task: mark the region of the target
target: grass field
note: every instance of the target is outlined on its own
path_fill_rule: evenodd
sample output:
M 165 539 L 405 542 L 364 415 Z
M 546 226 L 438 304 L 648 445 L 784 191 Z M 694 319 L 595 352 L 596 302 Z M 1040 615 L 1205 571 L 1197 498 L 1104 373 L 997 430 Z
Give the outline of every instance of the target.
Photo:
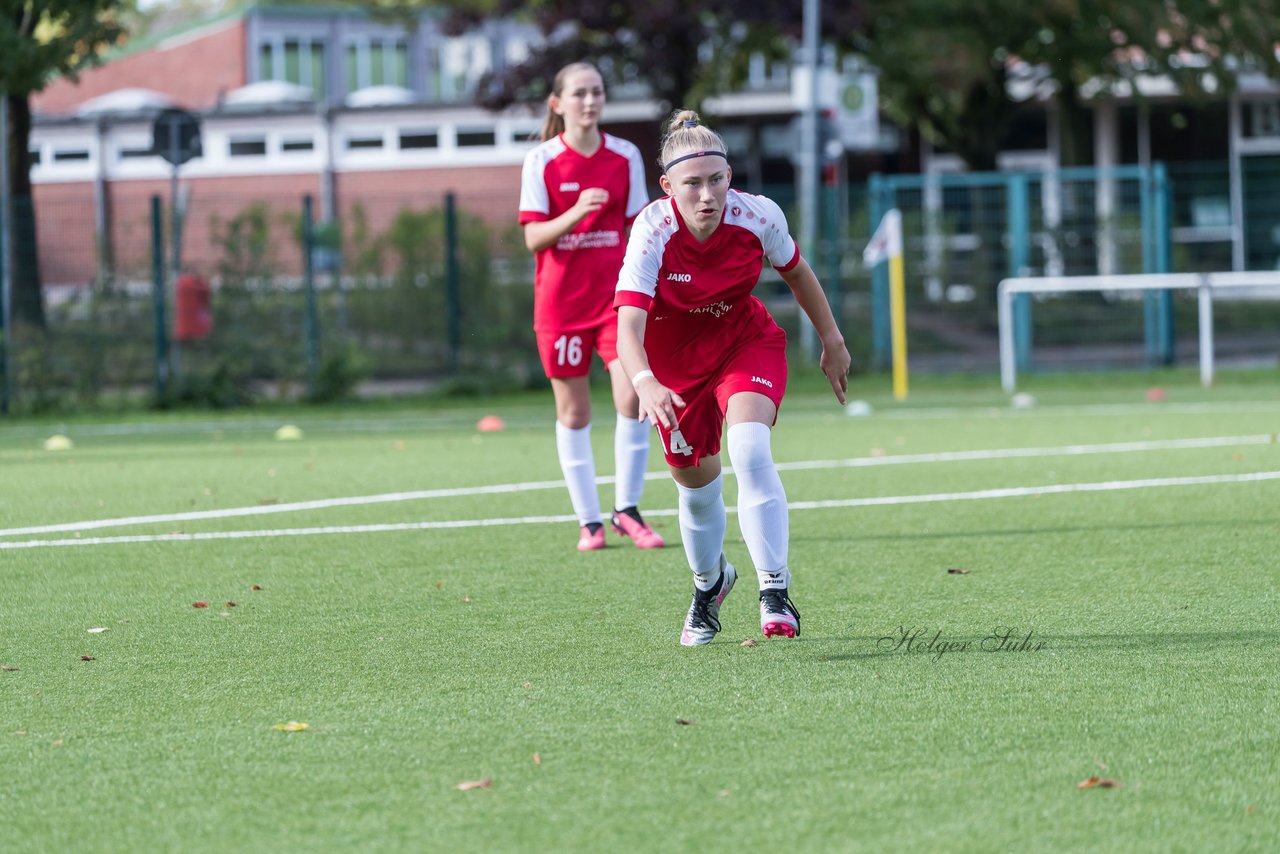
M 0 809 L 3 851 L 397 851 L 624 850 L 1273 851 L 1280 848 L 1280 531 L 1280 388 L 1273 373 L 1230 375 L 1206 392 L 1187 374 L 1030 378 L 1035 407 L 1012 409 L 993 378 L 917 381 L 907 403 L 891 403 L 883 377 L 854 385 L 873 413 L 850 418 L 815 383 L 795 382 L 773 443 L 791 503 L 792 594 L 804 617 L 799 640 L 761 639 L 749 561 L 731 515 L 728 551 L 743 579 L 723 608 L 724 632 L 708 647 L 684 650 L 676 642 L 691 588 L 675 518 L 675 492 L 655 450 L 644 509 L 672 547 L 644 554 L 612 536 L 607 551 L 580 556 L 555 458 L 549 395 L 331 409 L 0 424 Z M 611 416 L 599 419 L 595 441 L 602 474 L 611 468 Z M 302 441 L 275 441 L 272 432 L 286 421 L 303 429 Z M 504 432 L 475 431 L 486 412 L 506 418 Z M 75 448 L 46 452 L 41 442 L 65 431 Z M 1118 785 L 1080 788 L 1092 776 Z

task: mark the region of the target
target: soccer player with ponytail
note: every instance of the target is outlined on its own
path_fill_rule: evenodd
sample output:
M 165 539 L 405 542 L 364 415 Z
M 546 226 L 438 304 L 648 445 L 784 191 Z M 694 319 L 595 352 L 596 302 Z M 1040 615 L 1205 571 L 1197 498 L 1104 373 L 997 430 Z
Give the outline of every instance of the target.
M 534 325 L 540 358 L 555 397 L 557 453 L 580 528 L 577 550 L 592 551 L 606 547 L 590 434 L 592 418 L 588 378 L 593 351 L 601 357 L 609 373 L 617 416 L 614 439 L 616 484 L 611 526 L 641 549 L 663 547 L 663 539 L 649 528 L 638 511 L 648 458 L 650 427 L 638 419 L 638 397 L 617 359 L 617 317 L 612 308 L 613 293 L 625 249 L 626 230 L 648 200 L 642 159 L 633 143 L 601 132 L 599 123 L 606 99 L 602 76 L 593 65 L 579 61 L 560 69 L 553 82 L 540 144 L 527 154 L 522 173 L 519 213 L 526 244 L 536 259 Z
M 737 572 L 724 555 L 726 512 L 721 492 L 720 438 L 727 422 L 727 448 L 738 486 L 738 523 L 757 574 L 761 629 L 766 637 L 799 635 L 801 617 L 790 597 L 788 502 L 771 453 L 771 434 L 787 383 L 786 336 L 753 293 L 766 259 L 781 275 L 823 343 L 819 364 L 841 405 L 845 402 L 850 357 L 822 287 L 790 235 L 781 208 L 770 199 L 729 189 L 732 172 L 723 140 L 690 110 L 672 116 L 662 143 L 660 184 L 667 197 L 647 205 L 634 222 L 614 300 L 619 319 L 618 352 L 624 369 L 638 393 L 640 417 L 656 424 L 679 496 L 679 525 L 695 588 L 679 642 L 689 647 L 709 643 L 720 629 L 719 608 L 736 582 Z

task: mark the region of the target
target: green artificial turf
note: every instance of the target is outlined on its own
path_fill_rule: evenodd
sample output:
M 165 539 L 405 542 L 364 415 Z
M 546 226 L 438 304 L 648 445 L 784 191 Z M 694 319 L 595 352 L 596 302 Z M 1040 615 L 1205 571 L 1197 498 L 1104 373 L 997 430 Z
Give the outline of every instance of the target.
M 62 541 L 0 554 L 0 810 L 4 851 L 361 851 L 628 850 L 1268 851 L 1280 847 L 1279 575 L 1275 563 L 1280 480 L 1171 485 L 1169 479 L 1280 472 L 1280 393 L 1249 374 L 1206 391 L 1180 374 L 1031 378 L 1034 407 L 1014 410 L 989 377 L 916 380 L 907 402 L 889 400 L 884 379 L 857 382 L 851 395 L 872 402 L 872 415 L 851 418 L 810 379 L 793 382 L 773 444 L 791 502 L 792 594 L 804 617 L 797 641 L 760 637 L 751 564 L 731 513 L 727 551 L 741 578 L 722 609 L 723 632 L 707 648 L 681 649 L 677 637 L 690 590 L 669 478 L 649 480 L 644 505 L 669 548 L 643 554 L 612 535 L 606 552 L 576 554 L 574 522 L 510 522 L 571 512 L 558 480 L 549 396 L 294 411 L 0 424 L 0 529 L 248 508 L 253 515 L 151 521 L 78 531 L 78 539 L 138 538 L 71 546 L 76 530 L 0 534 L 0 543 Z M 293 510 L 288 503 L 423 491 L 463 493 Z M 600 396 L 595 445 L 601 474 L 612 473 L 609 402 Z M 1238 436 L 1208 447 L 1063 448 Z M 1054 493 L 1047 488 L 1143 480 L 1149 487 Z M 477 527 L 358 529 L 460 520 L 509 520 Z M 1035 455 L 950 459 L 935 454 L 1055 448 Z M 506 431 L 479 434 L 474 423 L 487 412 L 506 418 Z M 73 450 L 43 451 L 41 441 L 56 430 L 73 438 Z M 287 421 L 303 428 L 302 441 L 274 441 L 273 430 Z M 475 494 L 471 487 L 532 483 L 523 490 Z M 1017 487 L 1029 494 L 978 498 L 973 492 Z M 226 539 L 158 539 L 158 535 L 217 533 Z M 875 507 L 850 501 L 917 497 Z M 295 734 L 274 728 L 293 720 L 309 725 Z M 1092 776 L 1118 785 L 1079 788 Z

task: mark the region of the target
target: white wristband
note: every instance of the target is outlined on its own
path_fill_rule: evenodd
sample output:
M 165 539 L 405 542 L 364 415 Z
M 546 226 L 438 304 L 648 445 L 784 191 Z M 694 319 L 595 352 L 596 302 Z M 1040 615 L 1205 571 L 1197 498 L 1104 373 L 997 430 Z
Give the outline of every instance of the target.
M 633 387 L 638 387 L 639 382 L 647 378 L 651 378 L 655 377 L 654 372 L 647 369 L 637 372 L 631 379 Z

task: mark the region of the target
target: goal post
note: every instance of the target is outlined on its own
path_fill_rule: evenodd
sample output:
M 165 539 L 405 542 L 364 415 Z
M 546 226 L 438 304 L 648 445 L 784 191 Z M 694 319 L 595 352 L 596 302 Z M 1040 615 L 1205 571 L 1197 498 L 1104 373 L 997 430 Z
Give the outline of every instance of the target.
M 999 351 L 1002 389 L 1009 394 L 1016 389 L 1015 318 L 1013 303 L 1017 294 L 1048 294 L 1110 291 L 1197 290 L 1198 296 L 1199 361 L 1202 386 L 1212 385 L 1214 370 L 1213 301 L 1215 292 L 1238 288 L 1280 287 L 1280 271 L 1242 271 L 1236 272 L 1095 275 L 1083 276 L 1012 277 L 1001 280 L 997 289 Z

